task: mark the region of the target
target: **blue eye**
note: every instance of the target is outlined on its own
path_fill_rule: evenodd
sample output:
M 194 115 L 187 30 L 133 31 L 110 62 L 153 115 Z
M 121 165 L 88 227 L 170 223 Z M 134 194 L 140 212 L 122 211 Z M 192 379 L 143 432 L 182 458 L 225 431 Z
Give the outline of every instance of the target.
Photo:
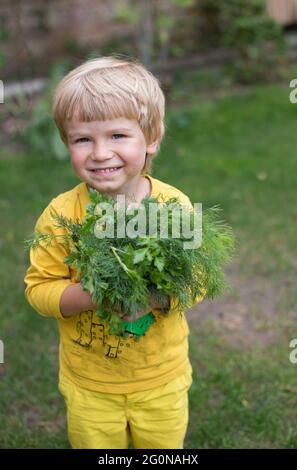
M 125 135 L 123 134 L 113 134 L 113 137 L 117 138 L 115 139 L 117 140 L 119 138 L 125 137 Z
M 85 137 L 81 138 L 80 138 L 76 140 L 75 139 L 75 143 L 78 143 L 88 141 L 89 139 Z

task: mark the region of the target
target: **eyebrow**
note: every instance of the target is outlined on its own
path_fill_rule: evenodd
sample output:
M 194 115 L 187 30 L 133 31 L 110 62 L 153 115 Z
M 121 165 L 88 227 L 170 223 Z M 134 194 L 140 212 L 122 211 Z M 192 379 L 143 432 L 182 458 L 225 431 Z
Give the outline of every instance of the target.
M 113 129 L 108 130 L 105 132 L 131 132 L 132 130 L 133 129 L 123 128 L 115 128 Z M 87 131 L 75 131 L 77 132 L 67 134 L 70 137 L 74 137 L 78 135 L 84 134 L 86 135 L 90 135 L 91 133 Z

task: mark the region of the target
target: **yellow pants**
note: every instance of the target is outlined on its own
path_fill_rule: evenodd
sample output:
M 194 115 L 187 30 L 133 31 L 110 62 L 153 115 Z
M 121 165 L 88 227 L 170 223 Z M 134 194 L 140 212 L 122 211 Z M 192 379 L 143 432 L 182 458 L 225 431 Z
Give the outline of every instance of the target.
M 68 436 L 72 448 L 107 449 L 115 448 L 122 449 L 128 448 L 131 437 L 134 448 L 147 449 L 182 449 L 188 423 L 188 390 L 192 382 L 190 373 L 186 373 L 166 384 L 150 390 L 125 394 L 115 394 L 95 392 L 80 388 L 64 377 L 60 377 L 59 388 L 66 401 L 67 411 Z

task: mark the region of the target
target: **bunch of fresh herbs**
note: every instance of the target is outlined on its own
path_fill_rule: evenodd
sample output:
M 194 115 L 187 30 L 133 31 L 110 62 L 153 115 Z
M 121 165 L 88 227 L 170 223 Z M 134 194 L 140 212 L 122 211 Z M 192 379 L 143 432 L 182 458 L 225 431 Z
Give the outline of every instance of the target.
M 191 207 L 186 210 L 177 197 L 161 201 L 151 196 L 143 198 L 141 205 L 146 222 L 144 231 L 132 236 L 127 235 L 126 228 L 135 226 L 139 219 L 138 207 L 119 207 L 115 198 L 91 190 L 85 218 L 82 222 L 78 220 L 74 221 L 62 215 L 52 214 L 58 228 L 63 229 L 64 235 L 55 235 L 36 232 L 31 239 L 26 241 L 26 246 L 34 249 L 41 243 L 50 244 L 53 238 L 61 237 L 61 243 L 67 245 L 69 253 L 64 262 L 78 270 L 80 281 L 84 289 L 90 293 L 94 302 L 98 305 L 97 313 L 100 318 L 108 322 L 110 334 L 123 334 L 123 322 L 119 312 L 132 317 L 138 312 L 148 308 L 149 293 L 163 306 L 169 297 L 175 299 L 177 308 L 181 311 L 191 307 L 197 297 L 213 298 L 222 293 L 227 285 L 224 277 L 223 266 L 231 257 L 234 247 L 234 238 L 230 227 L 218 219 L 219 207 L 213 207 L 202 212 L 202 244 L 197 248 L 185 249 L 184 242 L 191 241 L 181 233 L 179 237 L 173 236 L 173 224 L 182 222 L 182 213 L 188 215 L 189 227 L 192 234 L 195 227 L 194 219 L 195 213 Z M 149 220 L 150 206 L 153 202 L 157 208 L 153 230 Z M 167 232 L 165 237 L 161 221 L 164 208 L 167 212 Z M 106 203 L 114 208 L 113 214 L 122 212 L 122 217 L 113 217 L 110 211 L 106 210 Z M 107 237 L 107 228 L 108 224 L 111 231 Z

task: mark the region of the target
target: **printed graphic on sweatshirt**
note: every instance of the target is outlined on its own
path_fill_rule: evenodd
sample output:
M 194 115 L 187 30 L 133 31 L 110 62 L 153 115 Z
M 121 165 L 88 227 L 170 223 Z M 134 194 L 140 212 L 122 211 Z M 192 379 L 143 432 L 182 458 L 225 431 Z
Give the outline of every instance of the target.
M 126 338 L 108 334 L 107 327 L 92 310 L 88 310 L 79 314 L 76 326 L 76 330 L 78 334 L 77 338 L 74 340 L 76 344 L 86 348 L 91 348 L 96 345 L 96 342 L 100 342 L 104 349 L 104 355 L 109 358 L 117 358 L 122 352 L 124 348 L 131 348 L 131 342 L 135 335 L 131 334 Z

